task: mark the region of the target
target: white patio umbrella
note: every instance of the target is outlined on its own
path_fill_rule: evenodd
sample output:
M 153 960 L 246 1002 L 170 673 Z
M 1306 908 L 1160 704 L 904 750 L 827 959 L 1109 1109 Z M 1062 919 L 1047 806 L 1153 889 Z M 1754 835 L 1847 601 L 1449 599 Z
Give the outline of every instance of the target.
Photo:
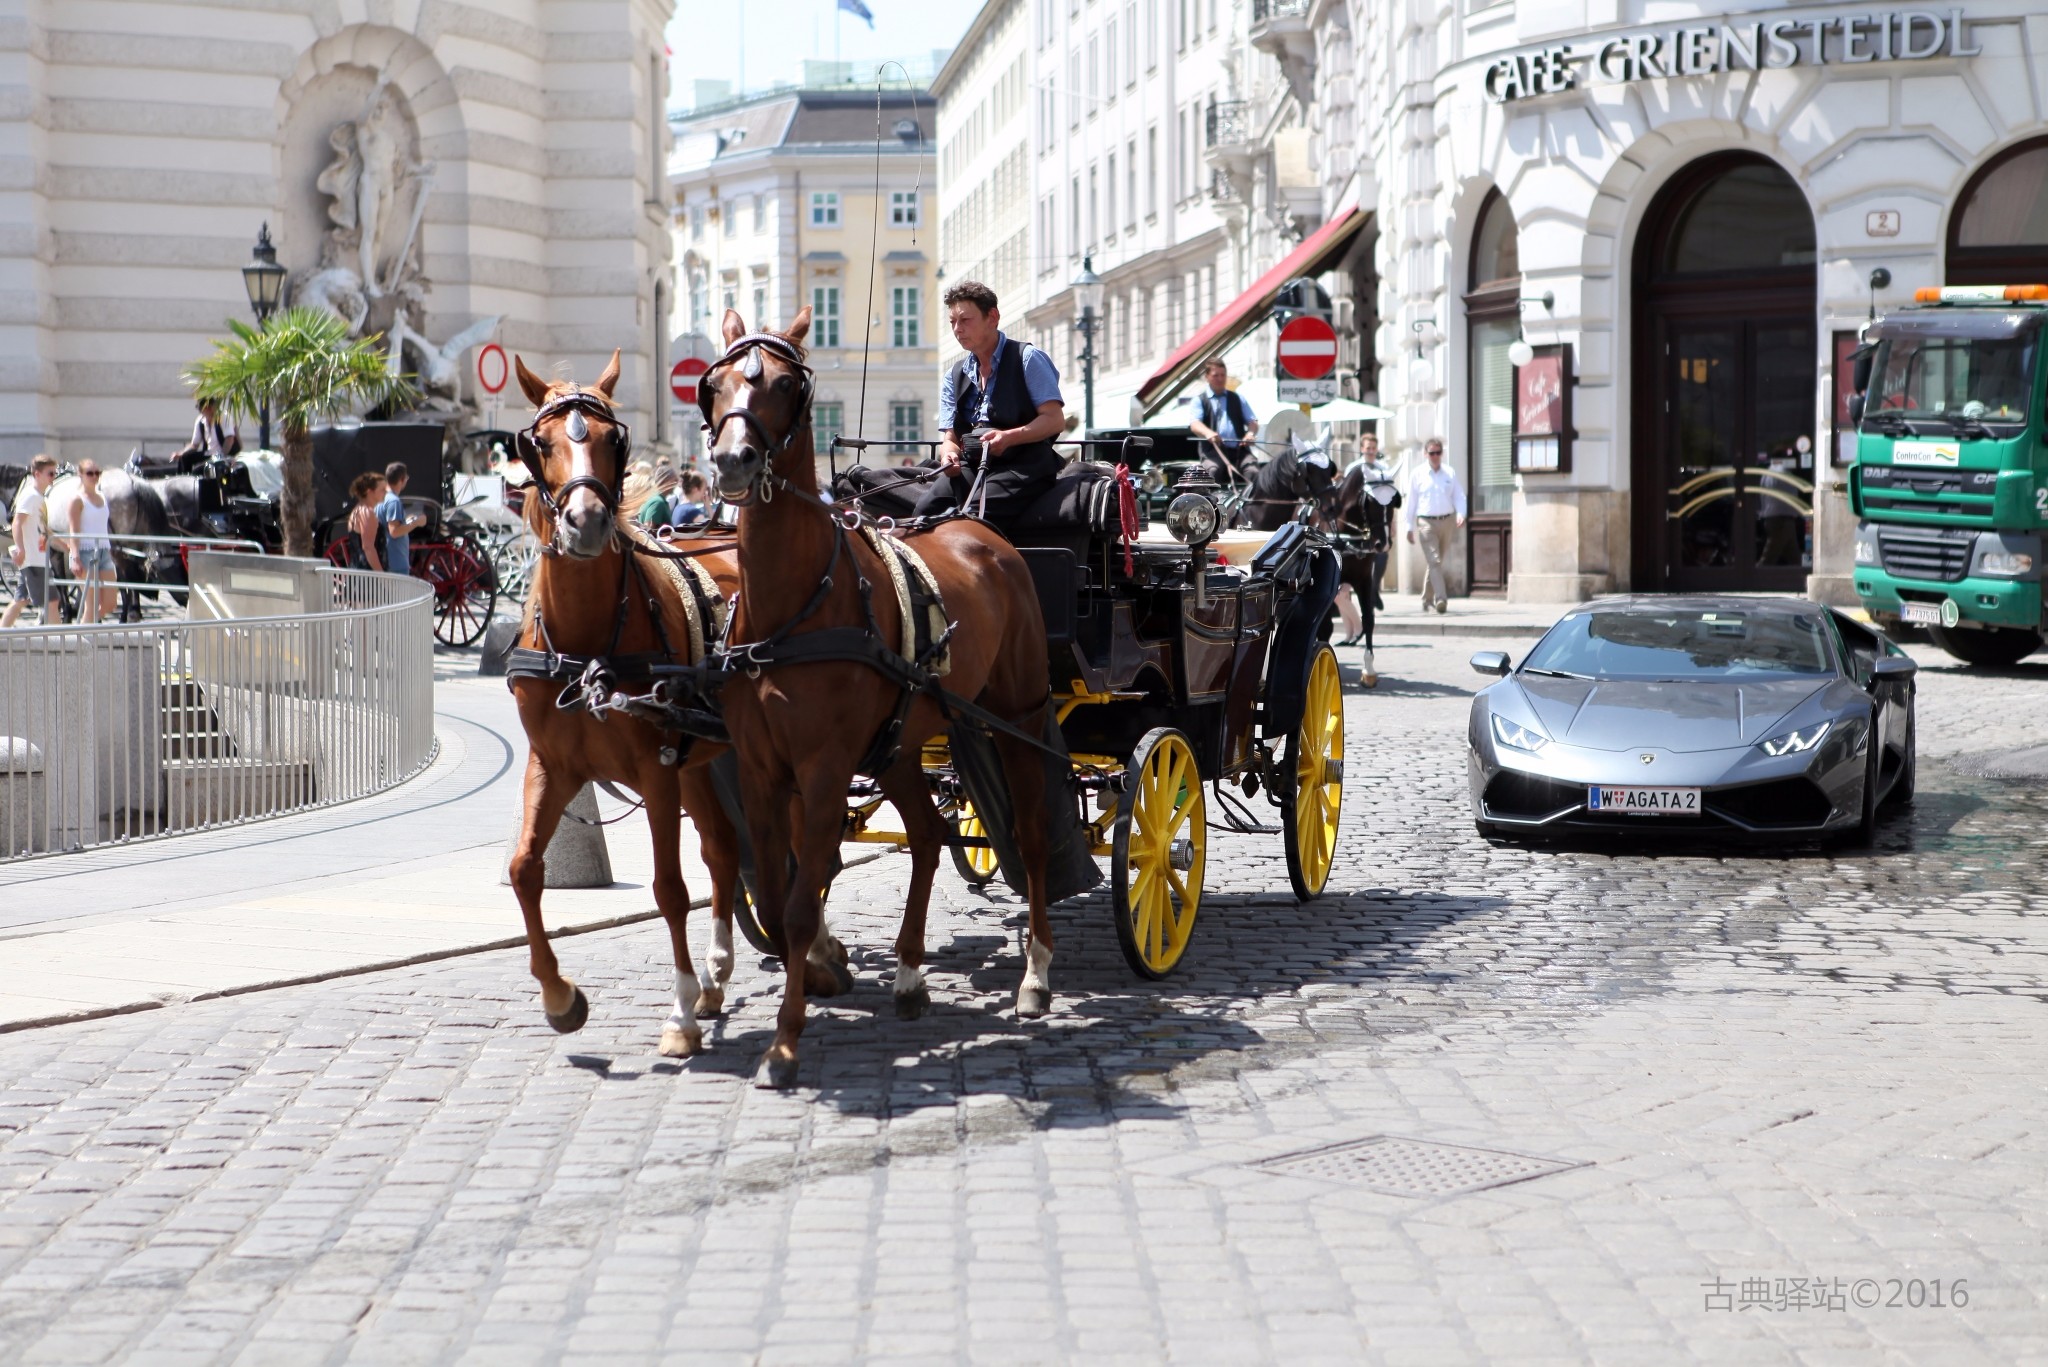
M 1309 414 L 1316 422 L 1341 422 L 1375 420 L 1383 420 L 1392 416 L 1391 410 L 1346 398 L 1339 398 L 1328 403 L 1313 407 Z

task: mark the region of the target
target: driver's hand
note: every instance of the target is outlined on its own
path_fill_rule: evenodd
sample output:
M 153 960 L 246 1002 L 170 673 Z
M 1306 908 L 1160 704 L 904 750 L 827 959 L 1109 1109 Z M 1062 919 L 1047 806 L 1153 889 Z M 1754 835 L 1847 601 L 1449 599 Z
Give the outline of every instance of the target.
M 982 438 L 982 443 L 985 454 L 989 457 L 999 456 L 1011 442 L 1013 434 L 1010 430 L 1000 429 L 987 432 Z

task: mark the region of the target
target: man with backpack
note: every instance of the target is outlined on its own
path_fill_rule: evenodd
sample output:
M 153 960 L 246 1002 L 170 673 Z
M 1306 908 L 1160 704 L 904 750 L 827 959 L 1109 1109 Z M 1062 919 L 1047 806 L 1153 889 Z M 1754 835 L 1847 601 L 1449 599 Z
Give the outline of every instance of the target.
M 1251 443 L 1259 429 L 1259 421 L 1239 394 L 1228 387 L 1227 365 L 1220 357 L 1209 360 L 1203 371 L 1209 389 L 1199 398 L 1195 418 L 1189 425 L 1190 431 L 1208 445 L 1201 459 L 1210 476 L 1223 487 L 1241 481 L 1248 476 L 1247 466 L 1252 450 Z

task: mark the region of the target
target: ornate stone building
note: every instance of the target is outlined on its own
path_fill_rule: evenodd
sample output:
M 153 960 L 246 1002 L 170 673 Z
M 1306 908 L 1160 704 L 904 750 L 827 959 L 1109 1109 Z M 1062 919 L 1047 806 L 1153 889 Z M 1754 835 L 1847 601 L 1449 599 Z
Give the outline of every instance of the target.
M 670 304 L 665 29 L 674 0 L 219 0 L 88 5 L 66 0 L 0 0 L 0 462 L 45 449 L 69 459 L 119 459 L 139 442 L 178 445 L 191 426 L 180 370 L 249 309 L 240 273 L 267 222 L 294 301 L 320 304 L 401 347 L 403 367 L 426 378 L 442 405 L 477 401 L 472 346 L 493 337 L 537 369 L 593 377 L 616 346 L 626 355 L 620 394 L 642 445 L 672 441 L 666 379 Z

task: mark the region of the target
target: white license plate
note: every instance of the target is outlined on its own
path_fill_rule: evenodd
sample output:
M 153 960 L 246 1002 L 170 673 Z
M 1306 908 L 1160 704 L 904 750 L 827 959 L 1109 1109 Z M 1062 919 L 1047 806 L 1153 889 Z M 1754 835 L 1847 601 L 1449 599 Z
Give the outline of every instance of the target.
M 1593 786 L 1588 789 L 1587 810 L 1594 812 L 1613 812 L 1628 815 L 1697 815 L 1701 813 L 1699 788 L 1673 787 L 1615 787 Z
M 1942 616 L 1938 605 L 1921 602 L 1906 601 L 1901 604 L 1901 619 L 1908 623 L 1935 625 L 1942 625 Z

